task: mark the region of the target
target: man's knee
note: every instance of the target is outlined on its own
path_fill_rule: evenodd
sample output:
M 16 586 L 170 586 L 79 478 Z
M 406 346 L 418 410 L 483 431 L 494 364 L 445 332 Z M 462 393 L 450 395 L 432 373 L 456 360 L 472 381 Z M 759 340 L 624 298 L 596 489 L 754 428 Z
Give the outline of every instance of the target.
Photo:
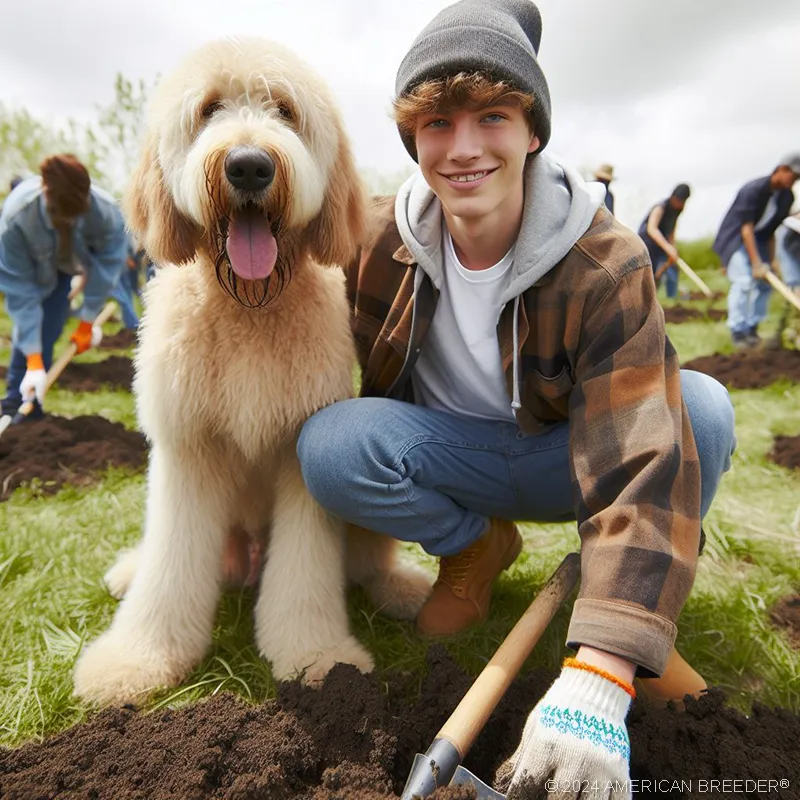
M 712 377 L 703 373 L 687 370 L 681 370 L 681 378 L 683 394 L 699 450 L 703 449 L 710 444 L 717 448 L 725 461 L 723 469 L 727 469 L 727 461 L 735 447 L 735 414 L 726 388 Z

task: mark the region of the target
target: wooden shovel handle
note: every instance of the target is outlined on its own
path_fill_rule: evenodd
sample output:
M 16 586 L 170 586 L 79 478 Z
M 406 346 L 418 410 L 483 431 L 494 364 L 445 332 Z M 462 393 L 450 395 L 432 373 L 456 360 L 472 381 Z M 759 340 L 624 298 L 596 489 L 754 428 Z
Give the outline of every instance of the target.
M 578 553 L 570 553 L 565 558 L 510 632 L 439 732 L 436 738 L 444 738 L 456 747 L 463 759 L 555 614 L 577 583 L 580 572 L 580 557 Z
M 791 304 L 797 309 L 800 310 L 800 298 L 793 292 L 771 271 L 767 271 L 766 276 L 766 280 Z
M 707 298 L 712 298 L 713 294 L 711 290 L 707 285 L 694 271 L 683 259 L 679 258 L 677 262 L 678 267 L 696 284 L 703 294 L 705 294 Z

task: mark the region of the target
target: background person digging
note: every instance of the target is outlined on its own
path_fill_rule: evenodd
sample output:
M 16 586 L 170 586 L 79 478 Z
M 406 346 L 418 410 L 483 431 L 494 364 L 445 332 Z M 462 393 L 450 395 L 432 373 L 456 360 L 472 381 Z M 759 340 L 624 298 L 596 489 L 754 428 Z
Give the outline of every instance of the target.
M 100 342 L 103 332 L 91 326 L 118 279 L 125 262 L 126 238 L 122 216 L 113 197 L 92 184 L 87 170 L 73 155 L 65 154 L 46 158 L 40 166 L 41 176 L 22 181 L 9 195 L 0 214 L 0 291 L 5 293 L 8 313 L 13 323 L 12 355 L 7 375 L 7 390 L 2 402 L 2 414 L 13 416 L 23 401 L 36 398 L 36 407 L 28 418 L 41 417 L 46 375 L 51 365 L 54 344 L 61 335 L 69 314 L 70 283 L 84 265 L 88 273 L 80 321 L 71 338 L 81 353 Z
M 690 195 L 690 187 L 685 184 L 679 184 L 672 192 L 670 196 L 653 206 L 642 222 L 638 233 L 644 242 L 651 260 L 656 284 L 660 285 L 661 277 L 666 275 L 666 297 L 676 299 L 678 291 L 678 272 L 677 261 L 679 256 L 675 244 L 677 222 Z
M 759 345 L 758 326 L 767 316 L 770 286 L 766 279 L 766 272 L 771 268 L 779 274 L 780 270 L 776 257 L 775 232 L 792 207 L 794 200 L 792 186 L 800 175 L 800 152 L 787 155 L 770 175 L 750 181 L 740 189 L 722 222 L 713 246 L 727 270 L 727 276 L 731 283 L 728 298 L 728 324 L 734 345 L 738 347 Z
M 626 780 L 630 749 L 625 724 L 634 674 L 651 677 L 652 691 L 676 699 L 706 684 L 673 650 L 677 618 L 693 583 L 701 535 L 700 520 L 707 511 L 733 448 L 733 411 L 725 389 L 708 376 L 679 370 L 677 354 L 667 339 L 647 253 L 640 239 L 612 219 L 597 188 L 584 183 L 576 171 L 543 153 L 551 133 L 549 89 L 536 57 L 542 28 L 538 9 L 526 0 L 464 0 L 442 11 L 418 37 L 397 71 L 395 113 L 402 141 L 422 171 L 405 182 L 396 198 L 376 200 L 363 250 L 347 271 L 353 323 L 363 373 L 362 398 L 332 404 L 306 422 L 298 445 L 305 481 L 321 505 L 350 522 L 424 547 L 440 560 L 439 579 L 416 624 L 425 636 L 455 633 L 487 617 L 492 582 L 517 556 L 524 543 L 512 520 L 557 521 L 577 518 L 582 550 L 581 594 L 574 607 L 568 642 L 577 652 L 528 719 L 519 749 L 501 771 L 500 784 L 516 797 L 527 779 Z

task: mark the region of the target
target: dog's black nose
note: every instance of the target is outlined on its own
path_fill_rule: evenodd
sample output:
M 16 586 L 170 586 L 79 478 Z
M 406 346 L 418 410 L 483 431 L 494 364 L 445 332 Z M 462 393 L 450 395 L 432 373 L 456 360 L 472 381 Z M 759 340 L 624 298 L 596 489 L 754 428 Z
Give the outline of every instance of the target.
M 263 190 L 270 186 L 274 178 L 275 172 L 275 164 L 273 160 L 265 151 L 252 147 L 236 147 L 229 152 L 225 159 L 224 166 L 227 179 L 234 187 L 242 191 L 255 192 Z

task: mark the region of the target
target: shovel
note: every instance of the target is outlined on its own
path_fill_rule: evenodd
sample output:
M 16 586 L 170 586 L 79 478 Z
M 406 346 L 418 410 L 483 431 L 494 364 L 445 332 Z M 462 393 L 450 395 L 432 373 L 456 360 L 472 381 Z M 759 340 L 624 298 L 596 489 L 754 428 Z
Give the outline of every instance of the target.
M 505 796 L 494 790 L 460 764 L 558 609 L 577 583 L 580 571 L 580 557 L 578 553 L 569 553 L 510 632 L 436 736 L 425 754 L 417 753 L 400 800 L 412 800 L 429 797 L 438 787 L 450 785 L 467 785 L 476 787 L 478 800 L 502 800 Z
M 793 306 L 800 311 L 800 298 L 793 292 L 771 271 L 767 271 L 765 278 L 770 284 L 774 288 Z
M 678 257 L 677 262 L 678 267 L 695 283 L 703 294 L 709 299 L 713 299 L 713 293 L 707 285 L 683 259 L 679 258 Z
M 77 352 L 77 346 L 74 342 L 70 342 L 66 350 L 51 367 L 46 376 L 45 393 L 47 392 L 73 358 Z M 35 407 L 34 400 L 24 402 L 14 415 L 4 415 L 0 420 L 0 436 L 11 424 L 20 422 L 29 415 Z M 116 303 L 109 300 L 92 324 L 101 326 L 110 319 L 116 309 Z

